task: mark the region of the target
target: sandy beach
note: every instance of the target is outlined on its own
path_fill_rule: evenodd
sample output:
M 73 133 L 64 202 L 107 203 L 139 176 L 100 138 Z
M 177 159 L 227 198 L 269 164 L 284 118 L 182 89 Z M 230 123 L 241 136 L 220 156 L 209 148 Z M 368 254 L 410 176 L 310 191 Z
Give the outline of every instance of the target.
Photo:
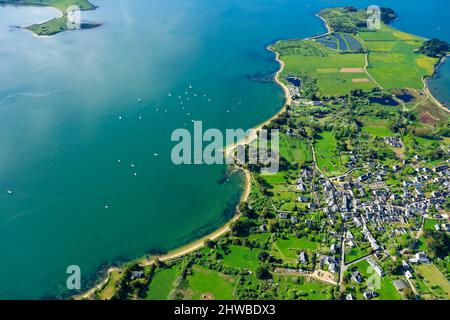
M 280 54 L 272 49 L 270 44 L 267 49 L 275 54 L 275 60 L 280 64 L 280 68 L 277 72 L 274 77 L 275 82 L 283 89 L 285 96 L 285 102 L 282 108 L 270 118 L 253 128 L 250 136 L 236 143 L 226 147 L 224 151 L 226 157 L 235 149 L 239 146 L 247 145 L 256 139 L 258 133 L 263 127 L 267 125 L 271 122 L 278 117 L 278 115 L 286 111 L 287 106 L 291 104 L 292 101 L 290 95 L 289 90 L 285 84 L 279 79 L 281 75 L 284 70 L 285 66 L 284 62 L 280 58 Z
M 166 262 L 178 259 L 190 253 L 194 252 L 203 248 L 206 240 L 214 240 L 229 232 L 232 225 L 235 222 L 242 216 L 237 207 L 236 210 L 236 214 L 232 219 L 219 229 L 210 234 L 179 248 L 169 252 L 169 253 L 159 256 L 154 256 L 149 259 L 145 258 L 138 259 L 136 262 L 142 266 L 148 266 L 152 264 L 157 260 L 162 262 Z M 106 271 L 107 276 L 98 284 L 84 293 L 73 297 L 75 300 L 92 299 L 97 291 L 98 290 L 108 283 L 110 276 L 112 272 L 120 270 L 118 267 L 111 267 Z M 240 204 L 247 201 L 251 192 L 251 173 L 247 170 L 241 169 L 245 176 L 245 184 L 244 191 L 241 197 Z
M 180 258 L 185 255 L 198 250 L 204 247 L 204 242 L 207 240 L 214 240 L 229 232 L 232 224 L 239 219 L 241 215 L 237 209 L 237 214 L 226 224 L 219 229 L 212 233 L 187 245 L 170 252 L 167 254 L 149 259 L 144 258 L 138 261 L 141 265 L 146 266 L 152 264 L 157 259 L 164 262 Z M 278 117 L 278 115 L 286 110 L 287 106 L 292 103 L 289 90 L 285 84 L 280 79 L 281 75 L 284 70 L 285 66 L 284 62 L 280 59 L 280 55 L 269 45 L 267 49 L 275 54 L 275 59 L 281 65 L 274 77 L 275 82 L 282 88 L 285 95 L 285 102 L 280 110 L 270 118 L 262 123 L 253 128 L 253 134 L 249 137 L 232 145 L 227 147 L 223 152 L 227 155 L 239 146 L 251 143 L 257 136 L 258 131 Z M 241 169 L 245 175 L 245 188 L 240 203 L 247 202 L 251 191 L 251 173 L 245 169 Z
M 165 262 L 177 259 L 183 257 L 183 256 L 203 248 L 206 240 L 214 240 L 220 237 L 231 230 L 230 228 L 234 222 L 235 222 L 242 216 L 238 209 L 236 209 L 236 215 L 227 223 L 219 229 L 208 235 L 201 238 L 187 245 L 170 252 L 164 255 L 160 256 L 152 257 L 150 260 L 146 259 L 142 259 L 139 263 L 144 266 L 150 265 L 157 259 L 163 262 Z M 251 175 L 249 171 L 242 169 L 245 176 L 245 184 L 244 191 L 241 198 L 240 203 L 243 203 L 247 201 L 250 195 L 251 189 Z

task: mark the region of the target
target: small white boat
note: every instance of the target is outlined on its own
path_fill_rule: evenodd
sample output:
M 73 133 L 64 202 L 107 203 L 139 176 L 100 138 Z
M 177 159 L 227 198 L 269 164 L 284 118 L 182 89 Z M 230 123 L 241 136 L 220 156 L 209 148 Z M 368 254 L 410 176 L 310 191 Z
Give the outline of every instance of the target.
M 143 101 L 140 97 L 138 100 L 139 103 L 142 103 Z
M 6 192 L 10 195 L 14 194 L 13 193 L 13 191 L 9 190 Z
M 109 209 L 110 207 L 107 205 L 104 206 L 105 209 Z
M 119 116 L 118 119 L 121 120 L 122 120 L 122 116 Z

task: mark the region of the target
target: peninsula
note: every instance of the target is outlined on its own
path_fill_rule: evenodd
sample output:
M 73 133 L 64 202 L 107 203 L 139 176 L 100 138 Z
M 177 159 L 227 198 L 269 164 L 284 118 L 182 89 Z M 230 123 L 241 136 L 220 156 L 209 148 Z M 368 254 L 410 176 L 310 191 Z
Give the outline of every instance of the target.
M 450 187 L 450 116 L 448 110 L 431 97 L 425 78 L 432 75 L 441 57 L 448 55 L 448 44 L 435 39 L 429 40 L 392 28 L 387 24 L 397 16 L 391 9 L 383 8 L 381 28 L 374 30 L 367 28 L 367 12 L 353 7 L 323 9 L 318 16 L 324 20 L 328 30 L 326 34 L 301 40 L 282 40 L 270 46 L 281 66 L 275 77 L 286 93 L 286 105 L 277 115 L 259 127 L 280 129 L 280 173 L 262 176 L 258 166 L 242 166 L 247 178 L 247 189 L 237 210 L 238 214 L 225 228 L 184 248 L 160 257 L 147 257 L 110 270 L 106 279 L 78 299 L 147 299 L 154 300 L 177 299 L 282 299 L 313 300 L 336 299 L 344 300 L 363 299 L 397 300 L 402 299 L 450 299 L 450 239 L 449 235 Z
M 46 22 L 25 27 L 27 29 L 39 36 L 50 36 L 69 30 L 67 24 L 68 15 L 67 10 L 70 6 L 78 6 L 82 10 L 94 10 L 97 8 L 88 0 L 0 0 L 0 4 L 31 6 L 45 6 L 52 7 L 61 12 L 61 16 Z M 84 22 L 82 21 L 80 25 L 80 29 L 89 29 L 101 26 L 101 23 L 93 22 Z

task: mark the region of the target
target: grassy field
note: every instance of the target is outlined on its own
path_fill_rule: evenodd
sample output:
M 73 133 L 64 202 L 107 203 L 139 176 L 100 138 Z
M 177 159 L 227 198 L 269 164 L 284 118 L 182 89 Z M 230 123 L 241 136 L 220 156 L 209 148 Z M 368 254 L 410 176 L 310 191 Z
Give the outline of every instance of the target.
M 386 275 L 380 278 L 380 287 L 373 289 L 380 295 L 375 299 L 380 300 L 401 300 L 402 297 L 393 284 L 394 279 L 390 276 Z M 357 263 L 356 265 L 358 269 L 363 276 L 365 282 L 371 276 L 368 272 L 370 266 L 366 259 L 362 261 Z
M 286 65 L 283 75 L 307 75 L 317 80 L 319 94 L 339 96 L 350 93 L 354 89 L 370 90 L 378 85 L 387 90 L 406 88 L 422 90 L 424 86 L 422 81 L 423 77 L 432 75 L 438 59 L 414 52 L 424 43 L 425 39 L 417 36 L 402 32 L 384 24 L 380 30 L 372 31 L 358 27 L 354 24 L 362 18 L 362 12 L 351 13 L 338 9 L 326 9 L 322 14 L 332 26 L 343 24 L 358 29 L 353 32 L 359 31 L 356 39 L 349 34 L 334 33 L 316 40 L 298 40 L 280 41 L 274 47 Z M 365 48 L 368 52 L 368 65 L 367 70 L 375 80 L 375 82 L 362 70 L 366 65 L 366 53 L 348 52 L 344 54 L 338 50 L 346 50 L 352 46 L 349 42 L 355 47 Z M 352 72 L 342 72 L 343 69 L 354 68 Z M 361 69 L 358 73 L 355 69 Z
M 221 273 L 207 269 L 197 265 L 194 265 L 192 269 L 192 274 L 187 277 L 188 282 L 192 300 L 231 300 L 234 296 L 234 290 L 236 283 L 236 279 L 230 276 L 221 274 Z
M 116 285 L 121 275 L 120 271 L 113 271 L 111 273 L 107 283 L 104 288 L 97 293 L 99 299 L 102 300 L 110 300 L 113 296 L 116 290 Z
M 352 79 L 367 78 L 366 74 L 361 72 L 351 73 L 340 72 L 344 68 L 363 68 L 365 65 L 365 55 L 360 53 L 348 54 L 342 54 L 327 47 L 319 43 L 310 40 L 308 41 L 280 41 L 274 47 L 277 51 L 281 53 L 281 60 L 285 62 L 286 67 L 282 75 L 299 75 L 306 74 L 316 78 L 320 94 L 325 95 L 344 95 L 355 89 L 370 90 L 376 86 L 372 81 L 356 83 Z
M 371 117 L 362 117 L 358 119 L 363 125 L 362 131 L 368 133 L 372 136 L 382 137 L 395 136 L 395 135 L 390 129 L 391 123 L 389 120 L 379 119 Z
M 433 219 L 425 219 L 424 224 L 424 229 L 426 230 L 430 230 L 434 231 L 435 229 L 435 225 L 438 224 L 438 221 Z
M 280 210 L 292 211 L 295 207 L 298 195 L 294 189 L 289 181 L 289 175 L 292 171 L 289 172 L 283 171 L 272 175 L 265 175 L 261 177 L 266 183 L 273 195 L 273 204 Z
M 330 300 L 331 298 L 330 290 L 331 286 L 319 281 L 304 277 L 280 276 L 278 275 L 274 277 L 274 282 L 279 285 L 279 291 L 282 296 L 280 298 L 284 300 L 294 299 L 303 300 Z
M 250 249 L 246 247 L 232 245 L 230 247 L 231 253 L 223 257 L 223 264 L 232 267 L 248 269 L 254 271 L 257 267 L 259 262 L 258 257 L 259 252 L 260 254 L 260 249 Z
M 364 251 L 359 248 L 360 247 L 354 247 L 350 249 L 348 253 L 345 254 L 345 262 L 348 263 L 356 260 L 368 253 L 366 250 Z
M 312 161 L 312 154 L 311 149 L 307 142 L 296 137 L 289 136 L 285 135 L 280 135 L 280 155 L 285 158 L 288 162 L 293 163 L 297 163 L 301 165 L 307 162 Z
M 310 241 L 306 239 L 291 238 L 289 239 L 281 239 L 276 242 L 276 246 L 281 253 L 285 259 L 294 260 L 298 260 L 298 251 L 305 250 L 314 250 L 319 247 L 318 243 Z
M 434 265 L 430 264 L 422 264 L 424 265 L 419 265 L 415 268 L 418 273 L 423 277 L 426 284 L 439 298 L 444 299 L 450 299 L 450 284 L 448 280 L 444 278 L 440 272 Z
M 145 295 L 145 300 L 167 300 L 169 294 L 172 289 L 173 284 L 177 276 L 177 270 L 178 272 L 177 266 L 173 266 L 173 267 L 160 270 L 156 272 L 151 281 L 147 291 Z
M 414 53 L 422 44 L 425 39 L 399 31 L 388 26 L 383 25 L 382 29 L 376 32 L 359 32 L 360 38 L 364 40 L 364 45 L 369 49 L 369 64 L 368 71 L 383 88 L 388 89 L 404 88 L 423 89 L 422 77 L 433 74 L 435 64 L 438 60 L 421 54 Z
M 325 174 L 334 175 L 341 173 L 343 169 L 342 161 L 336 151 L 337 142 L 332 132 L 322 132 L 316 140 L 315 148 L 317 161 L 319 167 L 323 170 Z
M 258 242 L 263 243 L 267 242 L 267 241 L 271 235 L 270 233 L 255 233 L 257 234 L 253 234 L 249 235 L 249 240 L 252 241 L 260 241 Z

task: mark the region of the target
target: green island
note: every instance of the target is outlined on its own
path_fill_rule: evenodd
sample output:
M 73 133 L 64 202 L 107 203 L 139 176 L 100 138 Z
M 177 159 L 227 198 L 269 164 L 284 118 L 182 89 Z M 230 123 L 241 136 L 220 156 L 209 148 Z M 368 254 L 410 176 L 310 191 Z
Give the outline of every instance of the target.
M 149 256 L 117 268 L 110 269 L 105 280 L 76 299 L 148 299 L 155 300 L 178 299 L 238 299 L 349 300 L 450 299 L 450 246 L 448 213 L 450 208 L 450 166 L 449 161 L 450 139 L 449 112 L 430 94 L 425 78 L 432 75 L 439 60 L 448 54 L 448 44 L 435 39 L 429 40 L 389 27 L 389 22 L 396 16 L 392 10 L 383 8 L 381 29 L 368 30 L 366 10 L 346 7 L 322 10 L 319 15 L 326 23 L 329 32 L 323 35 L 302 40 L 281 40 L 271 46 L 282 66 L 276 78 L 286 91 L 287 105 L 274 119 L 265 124 L 263 128 L 280 130 L 280 171 L 272 175 L 261 175 L 260 167 L 244 165 L 240 168 L 246 172 L 248 188 L 233 220 L 220 231 L 186 247 L 159 257 Z
M 43 23 L 28 26 L 25 28 L 40 36 L 50 36 L 69 30 L 67 24 L 68 18 L 67 9 L 71 6 L 78 6 L 82 10 L 94 10 L 97 8 L 88 0 L 0 0 L 0 5 L 5 4 L 11 5 L 32 6 L 47 6 L 55 8 L 61 12 L 62 16 Z M 81 29 L 89 29 L 101 26 L 101 23 L 93 22 L 82 22 L 80 26 Z

